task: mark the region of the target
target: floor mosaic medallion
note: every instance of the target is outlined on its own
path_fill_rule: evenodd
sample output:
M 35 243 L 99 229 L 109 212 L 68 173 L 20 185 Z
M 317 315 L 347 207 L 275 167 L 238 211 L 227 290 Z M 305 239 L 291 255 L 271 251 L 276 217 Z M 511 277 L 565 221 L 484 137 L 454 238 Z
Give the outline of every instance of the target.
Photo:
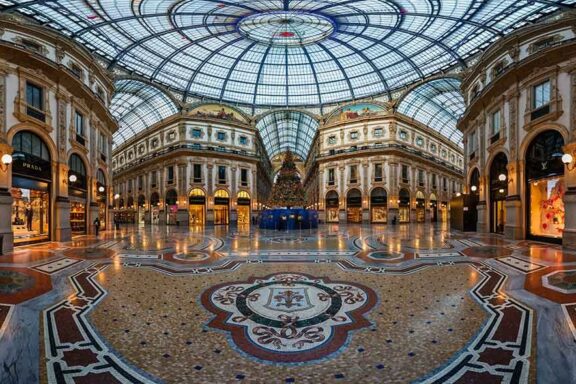
M 344 282 L 333 282 L 328 279 L 293 273 L 278 273 L 262 278 L 252 278 L 247 281 L 220 284 L 205 291 L 202 297 L 202 304 L 216 316 L 209 324 L 210 327 L 228 331 L 236 347 L 248 354 L 259 359 L 280 363 L 301 363 L 320 359 L 338 351 L 343 347 L 351 331 L 369 326 L 370 322 L 363 315 L 376 304 L 376 294 L 369 288 L 361 285 Z

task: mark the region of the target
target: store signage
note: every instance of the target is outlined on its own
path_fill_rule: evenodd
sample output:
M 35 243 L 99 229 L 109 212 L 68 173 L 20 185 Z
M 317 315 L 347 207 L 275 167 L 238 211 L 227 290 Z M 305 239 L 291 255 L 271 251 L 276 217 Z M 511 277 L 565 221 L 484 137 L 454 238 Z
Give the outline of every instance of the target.
M 228 198 L 216 197 L 215 196 L 214 203 L 214 204 L 219 205 L 227 205 L 229 204 L 229 200 Z
M 50 162 L 27 154 L 18 153 L 18 154 L 14 156 L 14 160 L 12 164 L 13 173 L 19 175 L 36 179 L 51 180 L 52 178 L 52 168 Z

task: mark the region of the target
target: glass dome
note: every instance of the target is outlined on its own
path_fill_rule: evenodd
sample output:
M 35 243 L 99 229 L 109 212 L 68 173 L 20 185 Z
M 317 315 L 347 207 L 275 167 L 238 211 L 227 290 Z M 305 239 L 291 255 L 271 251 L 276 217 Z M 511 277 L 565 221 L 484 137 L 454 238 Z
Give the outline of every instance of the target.
M 185 103 L 197 97 L 253 106 L 314 106 L 354 100 L 378 95 L 386 99 L 391 92 L 453 67 L 466 67 L 466 59 L 513 30 L 561 7 L 573 7 L 575 0 L 520 1 L 516 0 L 322 0 L 318 1 L 298 0 L 241 1 L 193 0 L 86 1 L 70 0 L 46 1 L 14 0 L 0 0 L 0 9 L 29 15 L 71 37 L 108 60 L 110 70 L 118 66 L 179 91 Z

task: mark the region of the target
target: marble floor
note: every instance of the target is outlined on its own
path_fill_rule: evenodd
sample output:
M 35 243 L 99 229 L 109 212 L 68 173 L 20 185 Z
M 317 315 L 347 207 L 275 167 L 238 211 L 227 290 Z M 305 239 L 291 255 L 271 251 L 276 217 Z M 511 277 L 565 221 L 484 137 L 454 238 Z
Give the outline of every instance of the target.
M 576 383 L 576 253 L 565 251 L 560 246 L 527 241 L 510 241 L 496 235 L 457 233 L 442 225 L 417 224 L 392 226 L 325 225 L 317 230 L 278 232 L 246 228 L 123 227 L 117 231 L 102 232 L 99 237 L 83 236 L 66 243 L 48 243 L 21 248 L 0 257 L 0 383 L 446 383 Z

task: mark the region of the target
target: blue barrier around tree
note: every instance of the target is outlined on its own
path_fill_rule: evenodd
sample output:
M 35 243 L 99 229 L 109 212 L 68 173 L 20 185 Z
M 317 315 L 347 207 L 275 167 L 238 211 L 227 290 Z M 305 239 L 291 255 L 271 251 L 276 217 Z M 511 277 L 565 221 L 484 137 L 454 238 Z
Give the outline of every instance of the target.
M 294 208 L 290 209 L 274 209 L 264 210 L 261 214 L 259 228 L 263 229 L 286 230 L 295 230 L 317 228 L 318 226 L 318 214 L 316 210 L 310 210 L 299 208 Z

